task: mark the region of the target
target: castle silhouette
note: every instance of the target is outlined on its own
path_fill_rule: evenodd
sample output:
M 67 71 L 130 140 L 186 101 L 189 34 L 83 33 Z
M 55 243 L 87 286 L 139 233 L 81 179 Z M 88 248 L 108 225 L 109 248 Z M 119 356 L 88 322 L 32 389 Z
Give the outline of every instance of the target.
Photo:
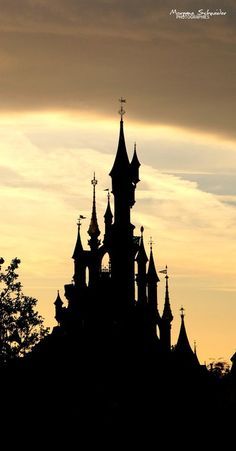
M 150 251 L 148 259 L 144 244 L 144 228 L 141 227 L 139 236 L 134 234 L 135 227 L 131 222 L 131 209 L 135 203 L 135 193 L 136 187 L 139 182 L 139 170 L 140 166 L 135 145 L 131 162 L 129 160 L 125 142 L 123 117 L 125 112 L 123 106 L 125 100 L 121 98 L 119 140 L 114 163 L 110 172 L 114 202 L 114 214 L 112 213 L 110 201 L 110 192 L 108 191 L 106 210 L 104 216 L 105 231 L 103 241 L 99 238 L 101 234 L 98 223 L 96 208 L 96 188 L 97 182 L 95 174 L 91 182 L 93 191 L 91 220 L 88 231 L 89 238 L 88 243 L 90 250 L 84 249 L 81 238 L 81 221 L 84 217 L 80 216 L 78 222 L 78 234 L 73 254 L 74 266 L 73 283 L 65 285 L 65 296 L 69 305 L 65 307 L 58 292 L 55 304 L 55 317 L 58 323 L 53 332 L 58 336 L 81 337 L 85 342 L 97 340 L 105 342 L 114 339 L 127 342 L 132 342 L 145 348 L 154 348 L 162 355 L 172 355 L 184 365 L 200 366 L 196 353 L 196 349 L 192 350 L 186 332 L 184 320 L 184 309 L 181 307 L 181 324 L 179 336 L 176 346 L 171 346 L 171 325 L 173 318 L 170 302 L 167 267 L 159 272 L 165 274 L 165 297 L 163 313 L 159 313 L 157 286 L 160 280 L 155 266 L 152 247 L 152 242 L 150 238 Z M 134 273 L 137 266 L 137 274 Z
M 210 438 L 211 449 L 216 428 L 228 434 L 236 403 L 236 353 L 233 357 L 232 377 L 221 383 L 212 377 L 204 365 L 200 365 L 195 350 L 191 348 L 187 335 L 184 320 L 184 311 L 181 307 L 181 324 L 177 344 L 171 347 L 171 325 L 173 318 L 170 302 L 167 267 L 158 272 L 165 274 L 165 295 L 163 313 L 159 312 L 157 288 L 159 277 L 155 265 L 151 239 L 149 257 L 145 252 L 143 226 L 138 236 L 133 233 L 135 228 L 131 221 L 131 210 L 135 202 L 135 192 L 139 179 L 139 163 L 135 145 L 132 161 L 128 158 L 124 135 L 123 107 L 124 99 L 121 99 L 119 141 L 114 163 L 110 173 L 114 200 L 114 216 L 111 208 L 109 191 L 104 217 L 105 233 L 101 243 L 96 210 L 96 181 L 95 174 L 92 180 L 93 195 L 91 220 L 88 231 L 88 250 L 84 249 L 81 238 L 81 215 L 78 222 L 78 234 L 73 254 L 74 266 L 73 282 L 65 285 L 66 307 L 58 293 L 55 303 L 55 317 L 58 324 L 25 358 L 13 363 L 0 374 L 1 386 L 5 388 L 0 416 L 2 431 L 9 422 L 9 418 L 16 418 L 16 412 L 21 412 L 17 416 L 18 438 L 26 428 L 26 417 L 29 431 L 38 427 L 37 436 L 44 434 L 46 442 L 51 435 L 53 445 L 66 441 L 67 449 L 94 436 L 97 445 L 99 432 L 102 446 L 110 433 L 114 444 L 119 439 L 127 445 L 127 436 L 131 442 L 131 450 L 140 445 L 140 438 L 145 439 L 145 449 L 152 449 L 154 444 L 159 444 L 178 446 L 198 444 L 198 448 Z M 26 434 L 22 439 L 29 439 L 32 447 L 31 434 Z M 38 407 L 40 403 L 43 408 L 43 414 Z

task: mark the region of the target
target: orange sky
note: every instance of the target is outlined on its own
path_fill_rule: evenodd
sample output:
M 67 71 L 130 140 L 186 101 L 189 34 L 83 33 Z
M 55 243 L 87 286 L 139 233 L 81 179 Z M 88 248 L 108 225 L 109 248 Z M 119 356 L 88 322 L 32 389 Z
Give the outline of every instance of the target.
M 21 272 L 25 292 L 38 298 L 40 312 L 51 326 L 55 324 L 53 302 L 58 288 L 63 296 L 63 286 L 71 280 L 73 269 L 71 257 L 76 238 L 76 221 L 79 214 L 86 216 L 82 229 L 83 241 L 87 245 L 87 232 L 91 210 L 91 180 L 94 169 L 99 182 L 97 189 L 97 205 L 99 224 L 102 229 L 106 198 L 105 189 L 110 186 L 109 173 L 116 151 L 119 126 L 118 114 L 113 120 L 57 114 L 41 113 L 41 114 L 1 116 L 1 201 L 4 214 L 1 221 L 2 255 L 9 260 L 16 255 L 22 259 Z M 136 203 L 132 210 L 132 219 L 138 233 L 140 226 L 144 225 L 147 250 L 150 235 L 155 240 L 154 251 L 158 270 L 169 265 L 171 302 L 174 316 L 173 329 L 173 344 L 176 340 L 179 328 L 179 310 L 182 304 L 186 310 L 186 323 L 191 343 L 197 341 L 199 357 L 203 361 L 218 357 L 229 358 L 234 351 L 235 335 L 234 323 L 236 315 L 235 292 L 235 228 L 236 212 L 234 204 L 225 200 L 225 195 L 214 194 L 201 189 L 196 181 L 188 180 L 190 174 L 179 165 L 179 171 L 167 167 L 158 169 L 154 163 L 148 164 L 149 156 L 152 163 L 154 149 L 157 162 L 161 144 L 172 152 L 172 145 L 181 159 L 181 152 L 185 153 L 184 149 L 196 144 L 201 154 L 203 142 L 205 147 L 205 159 L 214 150 L 217 167 L 216 155 L 223 146 L 232 158 L 231 170 L 235 164 L 233 142 L 220 141 L 211 135 L 192 134 L 183 129 L 155 126 L 147 126 L 130 121 L 127 114 L 125 125 L 127 146 L 131 156 L 134 140 L 136 140 L 138 153 L 141 160 L 141 183 L 137 186 Z M 164 278 L 159 285 L 159 307 L 162 312 L 164 295 Z M 176 164 L 167 158 L 166 164 Z
M 169 14 L 174 4 L 169 0 L 96 1 L 68 0 L 22 0 L 3 3 L 1 7 L 0 38 L 0 176 L 1 198 L 1 254 L 7 261 L 16 256 L 22 259 L 21 272 L 25 293 L 39 298 L 39 311 L 50 325 L 54 324 L 53 302 L 58 288 L 63 292 L 63 284 L 70 282 L 73 271 L 71 257 L 76 237 L 76 221 L 79 213 L 87 217 L 83 226 L 83 237 L 85 245 L 91 205 L 91 179 L 94 169 L 99 182 L 97 193 L 98 218 L 102 229 L 105 194 L 103 190 L 110 185 L 109 174 L 117 146 L 119 120 L 117 99 L 122 95 L 127 98 L 127 113 L 125 117 L 125 134 L 130 155 L 135 140 L 141 164 L 141 182 L 137 187 L 136 203 L 132 212 L 134 225 L 145 227 L 146 246 L 151 235 L 155 242 L 154 252 L 159 270 L 168 263 L 170 274 L 170 289 L 174 318 L 173 327 L 173 343 L 177 337 L 179 326 L 179 309 L 183 303 L 186 310 L 186 324 L 191 343 L 196 340 L 201 361 L 222 357 L 228 360 L 235 350 L 236 289 L 235 280 L 236 160 L 235 151 L 235 53 L 236 37 L 235 28 L 236 6 L 234 0 L 221 0 L 220 8 L 227 11 L 226 16 L 213 18 L 207 21 L 179 21 Z M 191 11 L 200 8 L 216 9 L 215 0 L 177 0 L 174 6 L 179 11 Z M 159 287 L 160 311 L 163 305 L 164 280 Z

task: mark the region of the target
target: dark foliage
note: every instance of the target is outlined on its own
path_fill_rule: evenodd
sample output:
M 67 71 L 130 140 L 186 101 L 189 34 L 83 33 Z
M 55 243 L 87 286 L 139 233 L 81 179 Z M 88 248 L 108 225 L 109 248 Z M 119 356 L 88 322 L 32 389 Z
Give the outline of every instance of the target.
M 37 303 L 37 299 L 23 295 L 22 288 L 22 284 L 18 280 L 18 275 L 16 271 L 19 266 L 20 262 L 19 258 L 14 258 L 8 267 L 4 270 L 0 267 L 0 365 L 3 365 L 16 358 L 22 357 L 28 352 L 48 333 L 48 329 L 43 326 L 43 319 L 35 309 Z M 4 259 L 0 258 L 0 265 L 4 263 Z

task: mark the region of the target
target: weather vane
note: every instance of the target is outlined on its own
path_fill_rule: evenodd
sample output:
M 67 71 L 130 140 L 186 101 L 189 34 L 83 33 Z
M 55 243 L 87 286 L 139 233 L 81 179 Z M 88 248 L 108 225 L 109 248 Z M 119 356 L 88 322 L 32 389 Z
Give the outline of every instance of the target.
M 81 220 L 84 219 L 85 219 L 87 218 L 82 215 L 80 215 L 78 219 L 77 225 L 78 225 L 80 229 L 81 224 Z
M 110 199 L 110 189 L 108 188 L 103 190 L 107 192 L 107 197 L 109 201 Z
M 123 104 L 126 103 L 126 98 L 125 100 L 122 96 L 119 100 L 119 101 L 121 105 L 119 112 L 120 116 L 121 116 L 121 120 L 123 120 L 123 117 L 126 112 L 123 107 Z

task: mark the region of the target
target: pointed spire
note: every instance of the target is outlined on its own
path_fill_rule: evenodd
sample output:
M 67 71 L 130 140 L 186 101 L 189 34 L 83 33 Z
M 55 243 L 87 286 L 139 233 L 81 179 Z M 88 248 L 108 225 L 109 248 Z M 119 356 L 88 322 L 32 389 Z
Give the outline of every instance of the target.
M 174 350 L 177 354 L 179 359 L 181 359 L 179 361 L 184 367 L 188 366 L 193 368 L 199 366 L 200 364 L 197 356 L 196 349 L 196 342 L 194 342 L 194 352 L 192 349 L 189 342 L 185 326 L 184 317 L 184 309 L 182 306 L 180 310 L 181 312 L 181 324 L 180 331 L 177 343 Z
M 150 248 L 150 253 L 148 269 L 147 278 L 148 278 L 148 282 L 153 282 L 158 283 L 160 280 L 157 274 L 154 261 L 152 249 L 153 241 L 152 242 L 152 237 L 150 237 L 150 242 L 149 240 Z
M 125 114 L 125 110 L 123 108 L 123 104 L 127 101 L 121 97 L 119 100 L 121 104 L 121 107 L 119 111 L 120 117 L 121 115 L 120 126 L 119 139 L 117 151 L 114 163 L 109 175 L 112 177 L 115 175 L 120 175 L 121 173 L 125 173 L 129 171 L 130 165 L 125 142 L 123 124 L 123 115 Z
M 74 260 L 78 258 L 83 252 L 83 248 L 81 240 L 80 232 L 81 224 L 81 219 L 87 219 L 84 216 L 80 215 L 77 223 L 78 227 L 78 232 L 76 244 L 74 250 L 72 257 Z
M 98 236 L 100 235 L 100 231 L 98 225 L 96 211 L 96 186 L 98 182 L 97 181 L 95 177 L 95 173 L 94 172 L 94 176 L 91 182 L 91 183 L 93 187 L 93 197 L 92 212 L 90 224 L 88 231 L 88 235 L 89 234 L 91 238 L 89 241 L 89 245 L 94 248 L 98 247 L 100 243 L 100 240 L 98 240 Z
M 186 352 L 191 353 L 193 353 L 192 349 L 189 342 L 186 331 L 184 319 L 184 309 L 182 306 L 180 310 L 181 312 L 181 324 L 180 331 L 176 347 L 176 351 Z
M 173 318 L 173 316 L 171 310 L 169 298 L 169 292 L 168 281 L 169 277 L 167 273 L 167 265 L 166 267 L 166 275 L 165 277 L 166 281 L 165 298 L 164 310 L 163 311 L 162 319 L 169 321 L 167 322 L 172 322 Z
M 136 278 L 138 289 L 138 304 L 141 305 L 146 305 L 147 301 L 147 296 L 146 289 L 147 283 L 146 268 L 146 264 L 148 260 L 148 258 L 146 254 L 143 241 L 143 237 L 144 227 L 142 226 L 140 230 L 141 232 L 140 242 L 139 246 L 139 250 L 136 259 L 138 266 L 138 273 Z
M 63 302 L 60 297 L 59 290 L 57 290 L 57 297 L 54 303 L 55 306 L 57 307 L 61 307 L 63 304 Z
M 137 262 L 140 263 L 142 262 L 146 264 L 148 260 L 148 258 L 145 249 L 144 245 L 143 238 L 144 227 L 142 226 L 140 230 L 141 232 L 140 242 L 139 247 L 138 253 L 136 259 Z
M 110 224 L 112 223 L 113 215 L 111 210 L 110 201 L 110 193 L 108 188 L 107 201 L 107 206 L 106 211 L 104 215 L 105 220 L 105 224 L 111 225 Z
M 136 184 L 140 181 L 139 176 L 139 171 L 140 163 L 137 156 L 136 147 L 136 143 L 134 143 L 134 151 L 132 160 L 130 164 L 130 168 L 131 172 L 132 181 Z

